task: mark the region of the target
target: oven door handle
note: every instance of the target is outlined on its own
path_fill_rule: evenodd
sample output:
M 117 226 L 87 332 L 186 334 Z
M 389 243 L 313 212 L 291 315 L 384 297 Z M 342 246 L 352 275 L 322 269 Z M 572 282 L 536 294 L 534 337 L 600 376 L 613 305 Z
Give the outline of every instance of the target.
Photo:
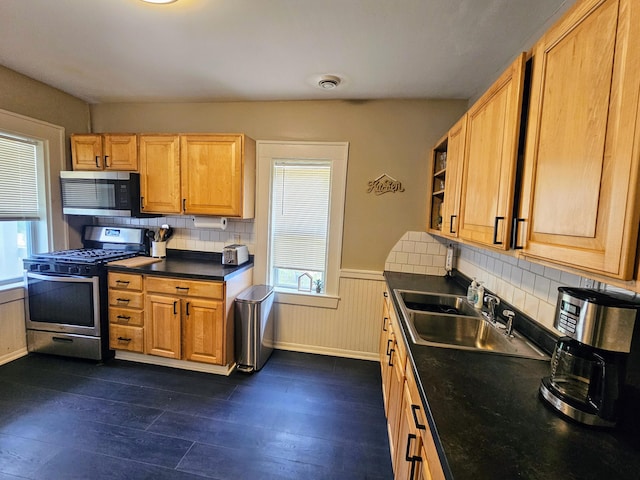
M 79 276 L 71 276 L 55 275 L 39 274 L 31 272 L 26 273 L 27 278 L 33 278 L 39 280 L 47 281 L 70 282 L 76 282 L 80 283 L 85 282 L 92 282 L 92 276 L 87 276 L 83 277 Z

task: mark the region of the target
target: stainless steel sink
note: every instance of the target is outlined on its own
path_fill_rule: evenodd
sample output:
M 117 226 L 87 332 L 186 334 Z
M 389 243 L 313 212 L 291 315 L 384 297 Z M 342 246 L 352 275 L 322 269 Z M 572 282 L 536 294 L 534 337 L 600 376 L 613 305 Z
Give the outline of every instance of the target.
M 436 346 L 448 348 L 490 352 L 521 357 L 548 360 L 548 356 L 516 331 L 513 332 L 513 337 L 506 336 L 502 325 L 495 325 L 488 321 L 462 297 L 454 295 L 443 295 L 427 292 L 420 292 L 404 290 L 395 290 L 394 293 L 400 305 L 406 321 L 411 339 L 416 344 Z
M 400 301 L 407 309 L 412 310 L 426 312 L 481 317 L 480 312 L 467 302 L 466 298 L 456 295 L 437 294 L 403 290 L 395 290 L 400 293 Z

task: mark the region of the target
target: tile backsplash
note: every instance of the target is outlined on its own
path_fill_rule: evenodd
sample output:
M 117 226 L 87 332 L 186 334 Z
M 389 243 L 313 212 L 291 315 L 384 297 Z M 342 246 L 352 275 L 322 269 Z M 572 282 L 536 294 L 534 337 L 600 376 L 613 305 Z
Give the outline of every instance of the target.
M 437 275 L 445 275 L 444 264 L 447 245 L 451 243 L 454 247 L 454 267 L 465 275 L 483 282 L 486 288 L 546 327 L 552 330 L 559 286 L 567 286 L 610 290 L 634 295 L 634 293 L 604 284 L 591 279 L 499 253 L 458 243 L 432 236 L 424 232 L 407 232 L 398 242 L 389 255 L 385 264 L 385 270 L 391 271 Z
M 228 218 L 226 230 L 211 228 L 195 228 L 193 216 L 166 216 L 168 217 L 147 218 L 101 217 L 96 217 L 98 224 L 110 226 L 132 226 L 144 227 L 156 230 L 163 224 L 169 224 L 174 230 L 174 235 L 168 240 L 167 247 L 171 249 L 184 250 L 192 250 L 208 252 L 221 252 L 226 244 L 241 243 L 247 245 L 250 252 L 254 254 L 255 239 L 254 220 L 242 220 Z

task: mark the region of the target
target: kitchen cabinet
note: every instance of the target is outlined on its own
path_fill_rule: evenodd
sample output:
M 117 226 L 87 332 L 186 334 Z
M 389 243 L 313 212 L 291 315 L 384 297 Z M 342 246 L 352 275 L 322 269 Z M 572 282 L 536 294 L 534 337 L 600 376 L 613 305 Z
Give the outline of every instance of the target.
M 510 246 L 510 236 L 515 187 L 515 183 L 525 68 L 525 54 L 521 54 L 511 65 L 467 112 L 466 130 L 462 166 L 461 198 L 458 229 L 459 237 L 470 242 L 505 250 Z
M 548 31 L 534 47 L 530 110 L 523 172 L 521 205 L 518 222 L 517 243 L 525 255 L 625 280 L 633 277 L 640 215 L 639 176 L 640 152 L 640 28 L 640 3 L 632 0 L 586 0 L 577 3 L 563 18 Z
M 255 141 L 243 135 L 200 135 L 190 134 L 180 136 L 180 154 L 182 209 L 185 214 L 223 216 L 245 218 L 253 218 L 255 198 Z
M 178 135 L 150 135 L 144 134 L 139 136 L 139 144 L 141 204 L 141 212 L 150 213 L 177 214 L 181 212 L 180 167 L 179 148 L 180 144 Z
M 109 338 L 110 348 L 117 350 L 123 350 L 140 353 L 144 352 L 144 304 L 143 281 L 142 275 L 116 272 L 109 272 L 108 279 L 109 325 Z
M 219 216 L 242 218 L 253 218 L 255 205 L 255 141 L 242 134 L 202 134 L 156 135 L 145 134 L 140 136 L 141 210 L 147 213 L 175 214 L 180 213 L 194 215 Z
M 462 169 L 467 117 L 466 113 L 449 131 L 445 137 L 438 142 L 432 153 L 433 171 L 432 202 L 430 228 L 435 230 L 437 234 L 452 238 L 458 237 L 458 222 L 460 206 L 460 191 L 462 176 Z
M 445 480 L 444 472 L 440 462 L 434 439 L 427 420 L 427 415 L 418 388 L 412 364 L 407 355 L 408 349 L 403 336 L 402 330 L 389 295 L 389 290 L 385 288 L 383 304 L 383 319 L 380 340 L 380 357 L 383 382 L 383 397 L 385 401 L 385 409 L 391 456 L 395 480 Z
M 407 356 L 407 351 L 395 312 L 390 302 L 389 292 L 385 291 L 383 310 L 389 316 L 383 318 L 383 327 L 381 332 L 380 353 L 383 383 L 383 397 L 385 401 L 385 412 L 387 419 L 387 428 L 391 455 L 394 471 L 396 470 L 396 458 L 398 443 L 398 434 L 404 377 L 404 372 Z
M 170 358 L 188 360 L 221 365 L 224 364 L 225 336 L 224 283 L 150 276 L 145 280 L 146 302 L 145 310 L 147 314 L 145 342 L 145 353 Z
M 72 165 L 73 170 L 88 170 L 137 171 L 138 167 L 137 134 L 71 134 L 71 141 Z

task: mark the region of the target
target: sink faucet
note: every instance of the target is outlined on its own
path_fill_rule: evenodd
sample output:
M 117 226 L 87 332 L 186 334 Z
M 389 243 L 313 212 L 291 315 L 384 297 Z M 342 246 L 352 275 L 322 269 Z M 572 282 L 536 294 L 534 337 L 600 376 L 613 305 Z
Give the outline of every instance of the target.
M 487 315 L 490 322 L 494 324 L 496 323 L 495 307 L 500 304 L 500 300 L 498 297 L 488 294 L 484 296 L 484 300 L 487 304 L 488 308 L 488 313 Z
M 505 334 L 506 335 L 513 338 L 514 336 L 512 332 L 513 330 L 513 321 L 516 313 L 510 310 L 503 310 L 503 315 L 508 318 L 507 319 Z

